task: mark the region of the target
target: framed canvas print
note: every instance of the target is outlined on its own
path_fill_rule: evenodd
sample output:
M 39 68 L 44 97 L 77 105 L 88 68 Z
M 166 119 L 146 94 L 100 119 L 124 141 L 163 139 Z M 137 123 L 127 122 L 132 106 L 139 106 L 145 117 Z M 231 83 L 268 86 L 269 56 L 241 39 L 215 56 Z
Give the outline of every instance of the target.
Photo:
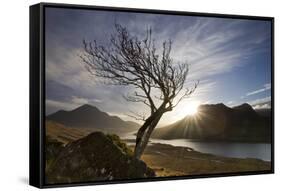
M 39 188 L 66 186 L 168 180 L 205 177 L 264 174 L 274 172 L 274 28 L 273 18 L 269 17 L 231 15 L 151 10 L 41 3 L 30 7 L 30 184 Z

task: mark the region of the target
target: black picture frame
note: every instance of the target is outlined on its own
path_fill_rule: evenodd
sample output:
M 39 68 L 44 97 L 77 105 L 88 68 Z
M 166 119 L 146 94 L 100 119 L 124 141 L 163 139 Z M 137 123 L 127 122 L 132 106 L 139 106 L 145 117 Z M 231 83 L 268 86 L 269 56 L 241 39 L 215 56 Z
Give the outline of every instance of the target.
M 209 13 L 201 13 L 176 11 L 141 9 L 114 7 L 93 6 L 83 5 L 62 4 L 46 3 L 40 3 L 35 5 L 30 6 L 30 129 L 29 140 L 30 144 L 29 163 L 29 184 L 39 188 L 48 188 L 59 187 L 76 186 L 93 185 L 106 184 L 127 183 L 171 180 L 215 177 L 238 176 L 246 175 L 267 174 L 274 173 L 274 17 L 266 17 L 242 15 L 219 14 Z M 261 171 L 256 171 L 233 173 L 224 173 L 204 175 L 194 175 L 171 177 L 163 177 L 139 179 L 102 181 L 94 182 L 85 182 L 65 184 L 52 184 L 50 185 L 45 183 L 45 145 L 44 147 L 45 139 L 45 69 L 45 9 L 49 7 L 67 9 L 92 10 L 100 10 L 124 12 L 147 13 L 173 15 L 199 16 L 202 17 L 227 18 L 237 19 L 258 20 L 271 21 L 271 82 L 272 86 L 271 91 L 271 160 L 271 170 Z

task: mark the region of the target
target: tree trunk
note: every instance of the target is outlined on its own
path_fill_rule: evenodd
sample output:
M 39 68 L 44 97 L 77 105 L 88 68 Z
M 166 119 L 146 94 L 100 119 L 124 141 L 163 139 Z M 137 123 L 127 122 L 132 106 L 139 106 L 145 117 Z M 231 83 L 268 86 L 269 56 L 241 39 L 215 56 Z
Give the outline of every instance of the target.
M 139 130 L 137 134 L 136 143 L 134 153 L 134 157 L 138 159 L 140 159 L 140 158 L 144 151 L 146 147 L 151 134 L 161 118 L 164 112 L 157 111 L 147 119 L 143 125 Z

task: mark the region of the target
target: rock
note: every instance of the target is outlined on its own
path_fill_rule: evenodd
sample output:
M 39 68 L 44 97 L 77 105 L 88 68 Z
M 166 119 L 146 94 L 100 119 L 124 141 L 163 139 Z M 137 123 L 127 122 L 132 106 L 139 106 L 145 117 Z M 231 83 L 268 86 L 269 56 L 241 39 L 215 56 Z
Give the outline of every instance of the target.
M 49 167 L 50 166 L 51 166 L 55 159 L 64 148 L 63 145 L 63 143 L 58 141 L 57 140 L 50 137 L 51 136 L 46 136 L 46 147 L 45 151 L 46 163 L 46 171 L 48 171 Z
M 156 176 L 155 175 L 154 171 L 148 167 L 143 161 L 136 159 L 127 153 L 124 149 L 116 144 L 116 140 L 113 141 L 110 137 L 100 132 L 94 132 L 83 138 L 68 144 L 59 154 L 46 173 L 46 183 L 66 183 L 83 182 L 94 181 L 130 179 L 150 177 Z

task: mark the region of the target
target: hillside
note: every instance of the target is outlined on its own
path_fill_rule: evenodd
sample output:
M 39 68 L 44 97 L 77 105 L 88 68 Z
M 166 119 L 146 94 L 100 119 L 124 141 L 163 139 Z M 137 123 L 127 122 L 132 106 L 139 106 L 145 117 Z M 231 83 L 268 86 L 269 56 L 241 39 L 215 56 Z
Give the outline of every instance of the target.
M 271 117 L 271 109 L 259 109 L 255 111 L 259 114 L 259 115 L 267 117 Z
M 104 132 L 120 134 L 125 133 L 132 132 L 137 130 L 139 126 L 139 124 L 129 121 L 124 121 L 118 117 L 116 116 L 111 116 L 95 107 L 87 104 L 79 107 L 75 109 L 70 111 L 60 110 L 46 117 L 47 120 L 56 122 L 70 128 L 83 128 L 99 130 Z
M 66 144 L 69 142 L 71 142 L 81 138 L 85 136 L 94 131 L 95 131 L 94 129 L 80 128 L 75 128 L 67 127 L 59 123 L 52 121 L 48 120 L 47 119 L 45 123 L 46 131 L 46 136 L 47 136 L 52 139 L 56 140 L 64 144 Z
M 155 129 L 152 135 L 153 138 L 168 139 L 179 139 L 183 138 L 194 139 L 198 139 L 206 141 L 227 141 L 250 142 L 270 142 L 271 126 L 270 118 L 258 114 L 251 106 L 247 104 L 243 104 L 239 106 L 231 108 L 228 107 L 223 104 L 210 104 L 208 105 L 203 105 L 199 106 L 197 115 L 192 116 L 188 116 L 170 125 L 166 126 L 162 128 Z

